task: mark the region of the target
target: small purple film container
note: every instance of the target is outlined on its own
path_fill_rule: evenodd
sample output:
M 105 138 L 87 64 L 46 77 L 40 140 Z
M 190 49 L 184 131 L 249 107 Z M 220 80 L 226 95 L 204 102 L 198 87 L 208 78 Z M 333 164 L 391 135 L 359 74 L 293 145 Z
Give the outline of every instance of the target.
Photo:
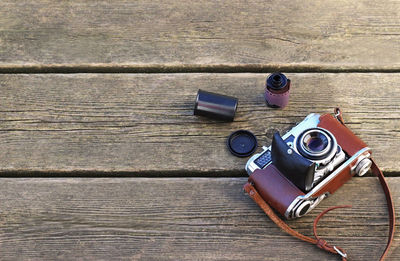
M 267 101 L 268 106 L 275 108 L 283 108 L 287 105 L 289 101 L 290 91 L 290 80 L 284 74 L 280 73 L 273 73 L 266 79 L 265 97 L 266 103 Z

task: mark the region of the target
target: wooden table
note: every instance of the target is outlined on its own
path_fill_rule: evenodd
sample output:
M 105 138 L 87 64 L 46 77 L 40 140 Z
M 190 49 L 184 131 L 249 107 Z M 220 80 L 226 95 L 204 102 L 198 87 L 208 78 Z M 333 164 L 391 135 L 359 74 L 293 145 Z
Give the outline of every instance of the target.
M 244 170 L 246 160 L 231 156 L 225 145 L 227 136 L 234 130 L 245 129 L 255 132 L 260 146 L 270 144 L 273 132 L 289 129 L 311 112 L 328 113 L 336 106 L 341 106 L 347 125 L 373 149 L 375 158 L 387 177 L 398 210 L 400 206 L 400 17 L 400 1 L 288 1 L 203 1 L 81 1 L 9 0 L 0 2 L 0 172 L 0 255 L 2 260 L 110 260 L 119 259 L 144 260 L 339 260 L 334 256 L 283 233 L 242 190 L 247 175 Z M 386 245 L 388 220 L 385 199 L 377 179 L 370 176 L 355 178 L 304 218 L 288 222 L 299 232 L 312 236 L 311 225 L 316 215 L 329 206 L 352 203 L 353 209 L 341 209 L 328 213 L 321 222 L 319 232 L 325 239 L 346 249 L 352 260 L 377 260 Z M 239 97 L 239 106 L 234 123 L 224 123 L 193 116 L 194 99 L 198 88 Z M 272 71 L 282 71 L 293 81 L 289 106 L 282 110 L 267 108 L 263 99 L 263 86 L 266 76 Z M 388 260 L 400 260 L 398 232 Z

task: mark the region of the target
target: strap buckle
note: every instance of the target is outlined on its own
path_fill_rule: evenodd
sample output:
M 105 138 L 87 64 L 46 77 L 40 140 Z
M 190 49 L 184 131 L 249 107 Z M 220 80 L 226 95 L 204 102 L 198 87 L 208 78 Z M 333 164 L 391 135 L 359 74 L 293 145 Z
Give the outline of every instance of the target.
M 342 115 L 342 113 L 339 107 L 336 107 L 334 110 L 334 116 L 340 123 L 344 125 L 344 121 Z
M 335 116 L 334 114 L 335 118 L 337 118 L 341 115 L 341 111 L 339 107 L 336 107 L 335 110 Z
M 347 253 L 345 253 L 341 251 L 335 246 L 333 246 L 333 249 L 341 256 L 346 259 L 347 257 Z

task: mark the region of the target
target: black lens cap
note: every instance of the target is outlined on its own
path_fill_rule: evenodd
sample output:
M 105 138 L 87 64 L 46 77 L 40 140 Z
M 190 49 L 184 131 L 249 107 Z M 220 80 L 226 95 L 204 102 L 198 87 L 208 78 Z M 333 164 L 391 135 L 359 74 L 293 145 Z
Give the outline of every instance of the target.
M 239 130 L 230 134 L 228 138 L 227 143 L 228 148 L 232 154 L 238 157 L 245 157 L 249 156 L 254 153 L 257 148 L 258 143 L 256 138 L 254 134 L 249 131 L 245 130 Z

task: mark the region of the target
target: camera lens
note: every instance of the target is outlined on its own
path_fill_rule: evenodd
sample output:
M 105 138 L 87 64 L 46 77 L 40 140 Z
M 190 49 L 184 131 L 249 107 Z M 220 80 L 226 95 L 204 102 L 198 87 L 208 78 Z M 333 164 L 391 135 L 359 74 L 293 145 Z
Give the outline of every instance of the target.
M 319 153 L 327 148 L 329 144 L 329 141 L 326 135 L 321 132 L 313 131 L 304 136 L 303 141 L 304 148 L 311 153 Z
M 314 160 L 326 160 L 330 158 L 335 155 L 337 148 L 337 144 L 335 139 L 331 133 L 324 129 L 320 128 L 313 128 L 304 131 L 298 138 L 296 143 L 297 151 L 303 156 L 309 159 Z

